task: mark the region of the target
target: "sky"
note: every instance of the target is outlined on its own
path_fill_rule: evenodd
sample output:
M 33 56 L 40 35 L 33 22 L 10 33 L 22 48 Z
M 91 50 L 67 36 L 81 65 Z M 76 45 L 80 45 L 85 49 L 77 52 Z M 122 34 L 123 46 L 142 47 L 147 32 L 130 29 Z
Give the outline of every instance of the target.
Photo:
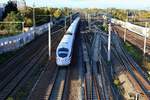
M 116 8 L 129 9 L 145 9 L 150 10 L 150 0 L 25 0 L 27 4 L 27 5 L 32 6 L 33 6 L 33 3 L 35 3 L 35 6 L 38 7 L 44 6 L 45 7 L 60 7 L 58 8 L 65 7 L 80 8 L 108 8 L 112 7 Z M 0 0 L 0 3 L 5 3 L 9 0 Z

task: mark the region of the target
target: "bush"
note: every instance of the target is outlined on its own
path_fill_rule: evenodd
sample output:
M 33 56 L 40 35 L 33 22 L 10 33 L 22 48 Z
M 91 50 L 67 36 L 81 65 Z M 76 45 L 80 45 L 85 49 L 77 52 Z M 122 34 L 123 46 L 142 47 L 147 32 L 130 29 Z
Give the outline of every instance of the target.
M 22 23 L 7 23 L 2 25 L 4 26 L 0 28 L 4 28 L 2 29 L 7 30 L 8 34 L 13 34 L 20 33 L 22 30 Z M 4 22 L 22 22 L 23 20 L 23 18 L 20 13 L 17 13 L 13 11 L 12 11 L 9 13 L 8 14 L 4 20 Z
M 30 27 L 31 27 L 33 23 L 32 21 L 33 20 L 29 18 L 25 18 L 25 26 Z
M 9 97 L 5 100 L 14 100 L 13 97 Z
M 120 81 L 117 79 L 115 79 L 113 83 L 118 87 L 120 85 Z

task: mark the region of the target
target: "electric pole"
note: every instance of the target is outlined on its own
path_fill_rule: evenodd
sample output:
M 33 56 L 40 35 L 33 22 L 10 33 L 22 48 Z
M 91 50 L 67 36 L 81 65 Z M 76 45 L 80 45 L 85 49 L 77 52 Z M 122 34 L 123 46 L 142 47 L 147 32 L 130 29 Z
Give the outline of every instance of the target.
M 145 27 L 146 29 L 144 31 L 144 56 L 146 52 L 146 44 L 147 32 L 147 22 L 145 23 Z
M 110 60 L 110 54 L 111 50 L 110 52 L 111 40 L 111 23 L 109 23 L 108 33 L 109 31 L 108 36 L 108 63 Z

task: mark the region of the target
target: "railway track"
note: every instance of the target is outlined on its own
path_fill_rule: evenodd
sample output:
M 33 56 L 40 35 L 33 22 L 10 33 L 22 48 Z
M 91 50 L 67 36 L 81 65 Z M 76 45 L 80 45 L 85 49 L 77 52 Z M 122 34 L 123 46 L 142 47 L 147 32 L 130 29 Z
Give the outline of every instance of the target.
M 147 94 L 150 94 L 148 93 L 149 89 L 148 88 L 150 87 L 146 87 L 144 83 L 143 85 L 144 81 L 145 83 L 146 81 L 143 77 L 138 71 L 138 69 L 137 71 L 130 60 L 129 62 L 129 58 L 128 60 L 127 55 L 123 49 L 121 45 L 120 47 L 121 52 L 120 55 L 121 53 L 120 58 L 121 60 L 124 65 L 124 66 L 126 69 L 130 74 L 133 79 L 132 78 L 132 82 L 135 82 L 133 83 L 131 84 L 135 84 L 136 83 L 137 86 L 135 87 L 138 87 L 138 90 L 144 92 L 142 93 L 146 96 L 144 97 L 147 98 L 146 100 L 148 99 Z M 120 40 L 117 41 L 122 42 Z M 148 84 L 147 82 L 146 84 Z
M 37 48 L 41 48 L 39 47 L 44 45 L 41 44 L 44 44 L 45 46 L 47 38 L 48 37 L 47 34 L 43 33 L 45 34 L 43 35 L 34 41 L 32 41 L 34 42 L 24 47 L 20 50 L 19 50 L 15 56 L 11 58 L 3 64 L 1 65 L 0 76 L 0 80 L 3 81 L 9 74 L 13 72 L 13 70 L 20 69 L 24 68 L 23 67 L 22 63 L 28 59 L 29 62 L 31 60 L 29 60 L 32 56 L 37 50 Z M 59 35 L 56 34 L 53 34 L 52 37 L 52 38 Z
M 127 64 L 128 63 L 121 58 L 123 57 L 117 54 L 116 56 L 118 57 L 120 62 L 122 63 L 123 71 L 124 72 L 125 72 L 133 86 L 136 91 L 140 91 L 143 95 L 143 98 L 144 96 L 145 100 L 148 100 L 148 96 L 147 95 L 143 89 L 140 82 L 139 83 L 139 79 L 138 81 L 135 74 L 133 73 L 135 72 L 131 72 L 133 71 L 128 67 L 131 67 Z M 114 49 L 113 52 L 115 52 Z
M 132 70 L 136 72 L 134 73 L 137 73 L 141 76 L 138 78 L 142 78 L 140 79 L 145 80 L 144 84 L 146 81 L 146 85 L 147 84 L 150 84 L 150 81 L 148 80 L 147 79 L 148 75 L 138 66 L 135 62 L 127 53 L 122 47 L 123 43 L 122 45 L 122 42 L 118 39 L 120 46 L 121 49 L 124 55 L 126 60 L 128 61 L 131 66 Z M 150 88 L 148 89 L 149 91 L 150 89 Z M 150 85 L 149 85 L 149 86 L 150 86 Z
M 84 82 L 85 86 L 84 92 L 85 90 L 84 94 L 85 92 L 85 99 L 88 100 L 100 100 L 100 95 L 98 85 L 96 79 L 97 78 L 93 75 L 94 76 L 86 75 L 85 78 Z M 102 100 L 103 100 L 103 99 L 102 98 Z
M 14 66 L 11 66 L 9 69 L 12 67 L 14 67 L 18 62 L 21 62 L 19 60 L 23 59 L 22 55 L 23 56 L 24 56 L 30 53 L 31 54 L 32 54 L 34 53 L 30 51 L 33 51 L 34 48 L 37 48 L 37 45 L 38 47 L 41 41 L 41 43 L 45 41 L 44 39 L 47 39 L 44 37 L 47 37 L 46 33 L 48 32 L 45 33 L 42 35 L 36 37 L 35 40 L 34 40 L 30 43 L 29 43 L 25 46 L 24 46 L 20 49 L 16 51 L 15 50 L 16 54 L 10 58 L 5 62 L 1 64 L 0 65 L 0 69 L 1 67 L 0 73 L 6 71 L 8 68 L 5 66 L 9 66 L 13 64 Z M 63 27 L 61 26 L 57 26 L 52 28 L 52 32 L 54 32 Z M 1 78 L 1 74 L 0 76 Z
M 96 76 L 93 76 L 92 87 L 93 87 L 92 90 L 92 100 L 100 100 L 100 93 L 96 79 Z
M 66 69 L 66 67 L 61 68 L 61 67 L 58 68 L 55 75 L 54 76 L 53 80 L 52 81 L 51 87 L 49 95 L 49 100 L 66 100 L 69 96 L 68 90 L 69 90 L 68 86 L 70 81 L 70 77 L 69 79 L 70 73 L 70 68 L 72 64 L 69 66 L 68 65 Z M 72 62 L 74 62 L 74 59 L 72 59 Z
M 131 43 L 139 48 L 143 51 L 144 45 L 144 37 L 143 37 L 139 35 L 134 33 L 127 30 L 127 32 L 126 39 Z M 124 33 L 123 29 L 124 31 L 124 29 L 118 26 L 113 26 L 114 29 L 118 32 L 120 37 L 123 38 Z M 147 46 L 146 49 L 147 47 L 146 52 L 147 53 L 149 54 L 150 50 L 149 51 L 150 44 L 150 40 L 148 37 L 147 40 L 147 44 L 146 42 Z
M 4 74 L 2 74 L 3 78 L 3 79 L 0 83 L 0 91 L 2 88 L 4 83 L 7 83 L 5 82 L 9 83 L 13 77 L 14 78 L 22 69 L 24 69 L 25 66 L 29 66 L 26 64 L 31 63 L 29 62 L 40 53 L 38 52 L 42 52 L 41 51 L 44 47 L 45 46 L 41 46 L 34 54 L 30 56 L 30 58 L 27 57 L 28 60 L 22 61 L 21 59 L 21 61 L 14 70 L 9 69 L 10 68 L 6 66 L 7 68 L 7 69 L 4 73 L 3 71 Z M 30 55 L 27 55 L 24 57 L 28 56 Z
M 83 43 L 84 41 L 83 46 L 84 44 L 83 49 L 85 53 L 83 53 L 85 57 L 86 56 L 90 58 L 89 59 L 85 58 L 84 57 L 85 63 L 85 64 L 87 71 L 84 75 L 85 75 L 84 78 L 84 86 L 85 84 L 84 89 L 85 100 L 100 100 L 100 95 L 98 85 L 96 79 L 96 75 L 95 77 L 94 73 L 92 73 L 93 68 L 91 66 L 92 63 L 91 62 L 92 58 L 91 60 L 92 53 L 91 55 L 92 51 L 91 48 L 90 48 L 92 44 L 93 39 L 93 35 L 92 37 L 93 33 L 92 35 L 88 36 L 88 33 L 84 33 L 83 36 Z
M 67 79 L 68 75 L 69 77 L 68 73 L 69 73 L 67 68 L 58 68 L 56 74 L 55 76 L 54 74 L 54 80 L 52 86 L 51 92 L 50 93 L 49 100 L 63 100 L 64 95 L 68 95 L 64 93 L 65 89 L 65 85 L 67 82 L 68 77 Z
M 98 55 L 98 60 L 96 60 L 96 65 L 97 71 L 93 72 L 95 73 L 98 72 L 97 76 L 96 74 L 97 78 L 96 76 L 99 85 L 100 87 L 100 95 L 101 99 L 108 99 L 113 100 L 113 99 L 117 100 L 119 99 L 119 95 L 117 91 L 114 91 L 114 86 L 112 85 L 113 77 L 113 68 L 111 64 L 107 63 L 107 48 L 106 50 L 108 39 L 107 40 L 107 35 L 106 33 L 102 31 L 94 25 L 94 28 L 97 34 L 95 37 L 98 38 L 98 35 L 100 35 L 99 41 L 96 42 L 98 42 L 95 47 L 94 48 L 95 51 L 98 51 L 95 55 Z M 100 49 L 96 50 L 97 47 Z M 113 46 L 112 43 L 111 46 Z M 94 56 L 95 59 L 96 56 Z M 94 69 L 94 64 L 93 67 Z M 97 46 L 97 45 L 98 45 L 100 46 Z
M 46 37 L 46 35 L 42 36 L 39 40 L 39 43 L 38 41 L 34 41 L 36 42 L 32 44 L 34 45 L 26 46 L 30 48 L 26 48 L 23 53 L 22 49 L 20 52 L 17 52 L 21 55 L 16 54 L 19 56 L 16 56 L 13 60 L 13 58 L 9 61 L 11 62 L 6 62 L 3 66 L 2 64 L 3 68 L 1 68 L 0 73 L 0 80 L 2 81 L 12 72 L 14 72 L 12 71 L 18 68 L 17 66 L 21 65 L 21 63 L 23 63 L 26 59 L 30 59 L 32 55 L 36 52 L 36 49 L 35 48 L 41 47 L 39 46 L 40 42 L 45 44 L 47 42 L 44 42 L 44 40 Z M 22 65 L 21 67 L 23 67 Z
M 136 64 L 134 60 L 130 57 L 124 49 L 121 50 L 124 52 L 124 53 L 127 59 L 130 63 L 132 66 L 131 66 L 133 70 L 137 70 L 138 72 L 138 74 L 139 72 L 144 79 L 145 77 L 145 79 L 149 85 L 150 83 L 149 79 L 148 81 L 147 79 L 148 77 L 147 73 L 146 73 L 139 67 L 140 66 Z M 123 45 L 121 42 L 120 40 L 120 44 Z
M 119 49 L 116 45 L 117 50 L 115 49 L 118 53 L 117 52 L 117 56 L 119 52 L 119 55 L 121 51 L 121 54 L 119 58 L 119 61 L 122 62 L 124 67 L 123 70 L 125 70 L 129 72 L 128 74 L 131 80 L 132 80 L 132 84 L 136 87 L 138 87 L 135 89 L 139 89 L 137 90 L 144 92 L 142 87 L 143 83 L 146 83 L 148 86 L 148 82 L 147 84 L 146 80 L 144 79 L 146 76 L 142 71 L 140 73 L 139 70 L 136 65 L 135 62 L 134 64 L 132 59 L 127 56 L 129 55 L 124 52 L 126 51 L 121 50 L 124 49 L 120 47 L 123 45 L 119 44 L 119 46 L 121 49 Z M 148 100 L 148 97 L 144 97 L 147 99 L 145 100 Z M 146 96 L 146 91 L 144 95 Z M 140 75 L 141 73 L 144 75 L 142 75 Z M 143 76 L 145 77 L 143 79 Z M 144 80 L 145 80 L 144 82 L 143 80 Z M 140 82 L 141 81 L 143 82 Z
M 49 61 L 47 61 L 47 66 L 46 64 L 45 68 L 40 76 L 40 77 L 33 88 L 28 97 L 28 100 L 33 100 L 44 99 L 48 100 L 49 99 L 49 95 L 51 94 L 52 87 L 54 84 L 54 80 L 55 82 L 56 75 L 58 68 L 56 65 L 55 60 L 55 54 L 56 48 L 63 35 L 62 32 L 63 33 L 65 33 L 61 31 L 57 33 L 60 33 L 61 33 L 61 35 L 59 34 L 58 34 L 59 36 L 57 37 L 59 37 L 55 43 L 53 44 L 51 45 L 53 45 L 52 48 L 52 55 L 51 62 Z M 48 79 L 45 79 L 45 77 L 48 77 Z M 38 96 L 34 96 L 38 94 L 39 94 Z M 50 83 L 50 87 L 49 85 Z
M 88 100 L 101 100 L 100 97 L 100 92 L 98 86 L 98 84 L 96 80 L 96 76 L 93 75 L 92 77 L 88 75 L 86 75 L 84 83 L 85 85 L 85 91 L 84 89 L 85 93 L 85 99 Z
M 32 61 L 25 66 L 19 73 L 15 73 L 11 75 L 14 77 L 9 76 L 8 79 L 7 77 L 5 82 L 4 80 L 1 84 L 1 88 L 0 97 L 1 100 L 8 98 L 7 97 L 16 87 L 24 78 L 28 73 L 29 72 L 31 71 L 34 66 L 34 64 L 36 64 L 38 60 L 42 55 L 43 57 L 43 55 L 45 52 L 46 48 L 45 47 L 42 51 L 38 50 L 40 51 L 36 52 L 32 59 Z
M 42 40 L 45 40 L 41 43 L 44 43 L 41 47 L 37 49 L 37 51 L 29 58 L 31 59 L 26 59 L 23 63 L 18 66 L 17 67 L 11 74 L 10 73 L 6 79 L 5 77 L 5 80 L 0 83 L 1 84 L 0 87 L 1 93 L 0 91 L 0 96 L 1 100 L 6 99 L 8 95 L 10 95 L 16 88 L 29 72 L 33 69 L 34 65 L 36 65 L 41 57 L 42 57 L 47 54 L 46 51 L 48 50 L 46 45 L 46 47 L 43 47 L 47 44 L 46 43 L 45 39 Z M 58 43 L 58 41 L 56 41 L 57 38 L 56 36 L 60 35 L 58 34 L 56 35 L 51 36 L 53 37 L 53 40 L 52 40 L 54 43 L 52 47 L 54 47 L 55 44 L 56 46 L 56 42 Z M 20 67 L 21 67 L 23 66 L 23 67 L 21 70 Z
M 115 44 L 117 45 L 114 46 L 116 47 L 112 46 L 112 52 L 113 54 L 118 60 L 122 65 L 122 66 L 121 70 L 122 69 L 121 73 L 126 72 L 126 74 L 130 79 L 131 82 L 135 89 L 135 90 L 140 91 L 144 93 L 144 92 L 139 84 L 139 83 L 135 77 L 133 72 L 132 71 L 131 69 L 130 71 L 130 65 L 128 65 L 128 64 L 122 53 L 122 50 L 120 50 L 120 45 Z M 144 94 L 144 96 L 145 100 L 148 100 L 148 97 L 147 99 L 146 94 Z M 116 40 L 118 39 L 113 39 Z

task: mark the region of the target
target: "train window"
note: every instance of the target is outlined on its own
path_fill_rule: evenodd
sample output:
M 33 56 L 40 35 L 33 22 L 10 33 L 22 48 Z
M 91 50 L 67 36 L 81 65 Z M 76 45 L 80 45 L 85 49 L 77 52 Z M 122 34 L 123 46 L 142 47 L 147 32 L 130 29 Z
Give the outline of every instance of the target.
M 70 51 L 66 48 L 61 48 L 57 51 L 59 52 L 60 51 L 68 51 L 66 52 Z
M 68 35 L 72 35 L 72 33 L 68 32 L 69 33 L 65 33 Z
M 66 48 L 60 48 L 58 51 L 58 53 L 59 57 L 63 57 L 61 58 L 67 57 L 68 53 L 69 50 Z
M 68 56 L 67 55 L 66 53 L 65 53 L 61 53 L 57 55 L 60 55 L 58 56 L 63 58 Z

